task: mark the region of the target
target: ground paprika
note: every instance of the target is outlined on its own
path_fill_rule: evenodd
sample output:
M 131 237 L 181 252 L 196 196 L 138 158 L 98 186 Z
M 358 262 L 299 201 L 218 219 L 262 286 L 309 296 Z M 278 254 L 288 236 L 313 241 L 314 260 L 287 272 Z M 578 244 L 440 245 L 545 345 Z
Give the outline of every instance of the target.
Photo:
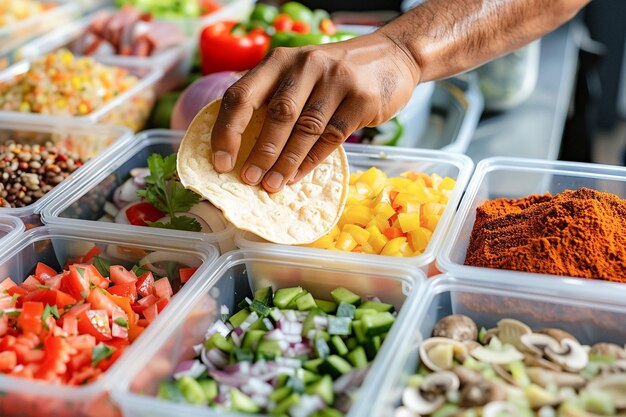
M 489 200 L 477 208 L 475 222 L 466 255 L 465 265 L 599 279 L 626 283 L 626 201 L 615 195 L 581 187 L 576 191 L 568 190 L 556 195 L 533 195 L 516 200 L 508 199 Z

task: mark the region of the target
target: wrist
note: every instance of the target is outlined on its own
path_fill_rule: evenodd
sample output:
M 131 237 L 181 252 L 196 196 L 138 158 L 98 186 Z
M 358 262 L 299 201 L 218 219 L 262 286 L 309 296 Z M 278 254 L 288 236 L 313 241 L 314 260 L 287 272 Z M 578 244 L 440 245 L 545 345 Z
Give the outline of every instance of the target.
M 425 65 L 424 58 L 416 50 L 413 46 L 407 35 L 410 31 L 403 30 L 401 23 L 394 21 L 382 27 L 373 34 L 382 37 L 388 44 L 392 54 L 400 60 L 408 69 L 411 74 L 415 86 L 422 81 Z

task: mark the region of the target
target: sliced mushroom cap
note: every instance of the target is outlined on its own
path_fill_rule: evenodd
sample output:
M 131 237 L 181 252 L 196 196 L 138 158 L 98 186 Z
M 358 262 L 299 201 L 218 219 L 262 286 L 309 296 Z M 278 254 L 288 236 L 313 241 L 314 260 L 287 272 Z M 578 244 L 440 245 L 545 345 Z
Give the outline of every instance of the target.
M 431 373 L 425 377 L 420 385 L 420 390 L 428 393 L 444 395 L 450 392 L 458 391 L 460 386 L 460 381 L 457 375 L 450 371 L 441 371 L 439 372 Z
M 626 374 L 614 374 L 612 375 L 605 375 L 597 377 L 588 384 L 587 385 L 587 389 L 592 390 L 598 390 L 610 395 L 617 409 L 626 409 Z
M 565 387 L 580 388 L 586 385 L 587 379 L 580 375 L 571 373 L 554 371 L 538 367 L 529 367 L 526 371 L 531 381 L 540 386 L 545 388 L 549 385 L 555 385 L 560 388 Z
M 464 344 L 453 339 L 438 337 L 432 337 L 423 341 L 419 349 L 420 359 L 423 364 L 429 369 L 436 372 L 451 369 L 454 365 L 454 359 L 463 362 L 468 356 L 468 351 Z
M 601 368 L 601 374 L 603 375 L 618 374 L 626 374 L 626 360 L 621 359 L 623 360 L 618 360 L 613 363 L 603 365 Z
M 516 385 L 516 383 L 513 378 L 511 374 L 505 369 L 501 366 L 497 364 L 492 364 L 492 368 L 498 376 L 506 382 L 511 385 Z
M 582 345 L 580 345 L 575 339 L 562 339 L 559 348 L 555 350 L 552 346 L 548 346 L 545 350 L 546 356 L 552 361 L 558 364 L 568 371 L 573 372 L 577 372 L 583 369 L 587 366 L 589 357 L 587 352 Z
M 478 330 L 474 321 L 467 316 L 459 314 L 447 316 L 437 322 L 433 330 L 432 337 L 441 337 L 450 338 L 461 342 L 469 340 L 476 341 L 478 334 Z
M 616 344 L 610 343 L 596 343 L 590 349 L 589 353 L 595 355 L 611 357 L 617 359 L 626 359 L 626 350 L 622 347 Z
M 427 415 L 432 413 L 442 406 L 446 402 L 445 395 L 425 393 L 412 387 L 408 387 L 403 390 L 402 397 L 403 405 L 412 412 L 421 415 Z
M 557 372 L 562 371 L 562 367 L 557 364 L 547 360 L 542 357 L 529 354 L 526 354 L 524 358 L 524 363 L 529 367 L 539 367 Z
M 475 359 L 486 363 L 502 365 L 523 360 L 525 356 L 511 345 L 506 345 L 500 350 L 495 350 L 481 346 L 472 350 L 470 353 Z
M 494 336 L 498 336 L 498 328 L 496 327 L 497 328 L 492 328 L 487 330 L 484 335 L 482 342 L 484 344 L 489 344 L 491 340 Z
M 396 409 L 394 413 L 394 417 L 420 417 L 420 416 L 409 409 L 403 406 L 397 408 Z
M 545 328 L 538 331 L 536 331 L 536 333 L 548 335 L 554 339 L 558 342 L 560 342 L 564 339 L 568 339 L 577 340 L 572 334 L 561 329 L 555 328 Z
M 530 334 L 522 335 L 519 339 L 525 350 L 537 356 L 542 356 L 545 350 L 549 347 L 556 351 L 561 347 L 558 341 L 549 335 L 538 333 L 532 333 Z
M 503 415 L 514 416 L 518 414 L 518 410 L 516 406 L 510 402 L 502 401 L 495 401 L 489 403 L 483 407 L 482 412 L 482 417 L 498 417 Z
M 498 322 L 498 338 L 504 343 L 513 345 L 516 349 L 521 350 L 523 349 L 523 345 L 519 339 L 524 335 L 531 334 L 532 330 L 523 322 L 513 319 L 503 319 Z
M 473 385 L 477 384 L 484 379 L 483 375 L 478 371 L 467 367 L 461 366 L 457 366 L 451 370 L 456 374 L 459 379 L 461 386 L 469 385 Z
M 481 379 L 478 383 L 465 385 L 460 392 L 459 402 L 459 406 L 464 407 L 473 407 L 482 406 L 490 402 L 506 400 L 506 390 L 499 385 L 485 379 Z

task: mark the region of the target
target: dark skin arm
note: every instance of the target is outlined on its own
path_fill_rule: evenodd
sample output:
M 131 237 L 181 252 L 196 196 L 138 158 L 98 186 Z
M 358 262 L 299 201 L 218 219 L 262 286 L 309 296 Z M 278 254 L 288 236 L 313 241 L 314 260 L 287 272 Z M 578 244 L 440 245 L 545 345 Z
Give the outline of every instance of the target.
M 232 171 L 243 132 L 254 110 L 267 103 L 268 109 L 260 137 L 240 173 L 243 182 L 253 185 L 260 184 L 269 192 L 279 191 L 287 182 L 300 180 L 347 139 L 352 132 L 366 126 L 376 126 L 390 119 L 406 104 L 415 86 L 419 83 L 445 78 L 477 66 L 493 58 L 525 45 L 572 18 L 589 0 L 430 0 L 403 15 L 372 34 L 337 43 L 296 48 L 276 48 L 257 66 L 226 91 L 212 135 L 213 163 L 219 172 Z

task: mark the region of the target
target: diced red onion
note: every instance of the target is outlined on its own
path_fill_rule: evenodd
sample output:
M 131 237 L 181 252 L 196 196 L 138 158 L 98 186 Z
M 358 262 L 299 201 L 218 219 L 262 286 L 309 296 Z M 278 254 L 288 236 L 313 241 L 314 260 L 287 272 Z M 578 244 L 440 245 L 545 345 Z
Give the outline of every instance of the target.
M 208 374 L 220 384 L 226 385 L 239 388 L 247 382 L 249 376 L 245 375 L 236 373 L 230 373 L 218 370 L 210 370 Z
M 230 330 L 226 325 L 225 323 L 219 320 L 218 320 L 211 325 L 205 334 L 205 339 L 209 339 L 216 333 L 218 333 L 224 337 L 228 336 L 230 332 Z
M 220 350 L 216 348 L 212 348 L 204 351 L 201 357 L 203 363 L 209 363 L 213 365 L 217 368 L 225 368 L 228 364 L 228 358 L 226 354 Z M 207 367 L 211 367 L 208 364 Z
M 321 316 L 314 316 L 313 321 L 314 324 L 317 329 L 325 329 L 328 325 L 328 321 L 327 317 Z
M 296 344 L 301 342 L 302 341 L 302 337 L 298 334 L 290 334 L 285 336 L 285 341 L 286 341 L 291 344 Z
M 199 267 L 201 262 L 199 259 L 193 256 L 179 253 L 173 253 L 165 251 L 156 251 L 150 253 L 139 261 L 139 264 L 142 265 L 158 275 L 167 276 L 167 271 L 157 266 L 156 265 L 162 262 L 174 261 L 187 267 Z
M 253 395 L 251 398 L 254 403 L 261 408 L 266 408 L 269 402 L 267 395 Z
M 264 338 L 270 340 L 274 340 L 278 341 L 285 340 L 285 335 L 281 329 L 277 329 L 270 331 L 265 334 Z
M 173 378 L 177 380 L 184 376 L 189 376 L 193 378 L 197 378 L 204 372 L 208 369 L 198 360 L 187 360 L 189 361 L 184 361 L 178 364 L 173 374 Z
M 267 318 L 263 318 L 263 322 L 267 330 L 273 330 L 274 328 L 274 326 L 271 321 Z
M 249 388 L 252 395 L 263 395 L 267 396 L 271 394 L 274 389 L 272 385 L 268 383 L 257 378 L 252 377 L 248 380 L 247 387 Z
M 277 308 L 275 307 L 271 310 L 270 315 L 274 320 L 276 322 L 278 322 L 283 316 L 282 312 Z
M 297 317 L 295 311 L 293 310 L 288 310 L 285 314 L 286 319 L 291 322 L 293 322 L 297 321 Z
M 193 349 L 196 355 L 200 355 L 201 354 L 203 349 L 204 349 L 204 344 L 202 343 L 200 343 L 193 346 Z
M 111 216 L 115 218 L 119 212 L 119 209 L 112 203 L 108 201 L 104 203 L 104 212 Z
M 141 197 L 137 195 L 137 191 L 141 188 L 134 182 L 133 178 L 129 178 L 114 191 L 113 198 L 113 203 L 120 209 L 125 206 L 132 202 L 136 202 L 141 200 Z
M 301 368 L 302 364 L 301 360 L 290 358 L 278 357 L 277 359 L 276 357 L 276 362 L 279 366 L 283 366 L 292 368 L 297 369 Z

